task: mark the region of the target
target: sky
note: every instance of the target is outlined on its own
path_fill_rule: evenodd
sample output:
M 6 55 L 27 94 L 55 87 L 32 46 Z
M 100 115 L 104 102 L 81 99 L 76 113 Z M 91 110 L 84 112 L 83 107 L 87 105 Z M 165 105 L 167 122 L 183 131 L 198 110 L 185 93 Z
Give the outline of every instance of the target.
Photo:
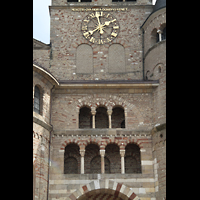
M 49 5 L 51 5 L 51 0 L 33 0 L 33 38 L 34 38 L 44 43 L 49 44 L 50 42 L 50 18 L 49 9 Z M 153 0 L 153 5 L 155 4 L 156 0 Z

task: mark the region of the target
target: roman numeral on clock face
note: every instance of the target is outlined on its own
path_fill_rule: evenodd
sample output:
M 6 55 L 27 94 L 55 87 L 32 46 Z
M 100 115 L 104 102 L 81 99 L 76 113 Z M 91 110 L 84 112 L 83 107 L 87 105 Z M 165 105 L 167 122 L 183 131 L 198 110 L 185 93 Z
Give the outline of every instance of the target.
M 87 30 L 87 26 L 82 26 L 82 30 L 85 31 L 83 30 Z
M 91 38 L 89 41 L 93 43 L 95 43 L 95 39 L 96 38 L 92 37 Z
M 117 34 L 113 32 L 112 31 L 111 36 L 116 37 L 117 35 Z
M 85 36 L 83 37 L 88 38 L 90 34 L 88 33 L 90 32 L 86 32 L 82 34 Z

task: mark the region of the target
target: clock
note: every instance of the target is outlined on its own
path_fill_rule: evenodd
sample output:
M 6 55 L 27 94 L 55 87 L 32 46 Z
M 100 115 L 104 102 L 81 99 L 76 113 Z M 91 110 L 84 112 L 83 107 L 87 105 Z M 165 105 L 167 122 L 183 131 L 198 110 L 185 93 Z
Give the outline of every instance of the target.
M 100 45 L 104 44 L 109 43 L 117 37 L 119 33 L 120 27 L 119 28 L 119 23 L 115 17 L 111 14 L 107 12 L 103 12 L 102 11 L 98 12 L 93 12 L 87 15 L 83 20 L 81 26 L 81 30 L 84 38 L 90 42 L 94 44 L 98 44 Z

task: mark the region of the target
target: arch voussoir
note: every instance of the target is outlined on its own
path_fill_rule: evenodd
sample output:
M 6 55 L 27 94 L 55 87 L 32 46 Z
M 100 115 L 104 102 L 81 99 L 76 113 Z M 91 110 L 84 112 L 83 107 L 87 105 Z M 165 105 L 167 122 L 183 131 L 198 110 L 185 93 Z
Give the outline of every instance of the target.
M 140 200 L 138 196 L 134 193 L 132 189 L 128 187 L 121 183 L 116 182 L 111 180 L 94 180 L 87 184 L 82 186 L 80 189 L 78 189 L 72 193 L 69 197 L 72 200 L 84 200 L 85 198 L 87 199 L 90 195 L 91 194 L 98 193 L 100 194 L 101 192 L 106 193 L 113 196 L 118 197 L 124 200 Z

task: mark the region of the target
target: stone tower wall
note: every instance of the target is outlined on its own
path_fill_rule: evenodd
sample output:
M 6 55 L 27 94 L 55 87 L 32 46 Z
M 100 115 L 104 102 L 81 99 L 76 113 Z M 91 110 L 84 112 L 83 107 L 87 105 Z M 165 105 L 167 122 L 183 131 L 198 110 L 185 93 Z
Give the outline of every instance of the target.
M 156 43 L 153 37 L 156 37 L 152 34 L 158 32 L 162 32 L 164 27 L 166 27 L 166 8 L 162 8 L 152 14 L 147 20 L 143 27 L 144 29 L 144 45 L 145 73 L 145 78 L 149 80 L 159 80 L 159 85 L 153 92 L 153 118 L 152 122 L 153 127 L 152 134 L 152 143 L 154 163 L 155 185 L 155 192 L 157 200 L 161 200 L 166 199 L 166 39 L 160 40 Z
M 51 30 L 51 45 L 45 45 L 38 41 L 34 41 L 33 60 L 43 68 L 33 71 L 33 103 L 35 84 L 42 90 L 42 110 L 40 114 L 33 112 L 33 142 L 34 190 L 35 200 L 45 199 L 53 200 L 57 199 L 64 200 L 91 200 L 100 195 L 106 198 L 109 196 L 117 200 L 162 200 L 166 198 L 166 162 L 165 158 L 166 152 L 166 113 L 165 109 L 166 101 L 166 58 L 165 54 L 166 40 L 153 44 L 151 35 L 153 30 L 162 28 L 166 21 L 165 9 L 161 9 L 149 16 L 153 8 L 150 0 L 138 0 L 134 2 L 115 2 L 103 0 L 94 0 L 90 3 L 72 2 L 65 0 L 52 0 L 52 6 L 50 6 Z M 110 44 L 98 45 L 92 44 L 84 38 L 81 32 L 81 24 L 85 16 L 93 11 L 92 8 L 116 9 L 107 11 L 116 17 L 120 25 L 119 35 Z M 96 110 L 100 107 L 105 108 L 101 117 L 107 113 L 107 119 L 102 121 L 106 126 L 118 123 L 116 114 L 112 119 L 113 108 L 118 107 L 122 108 L 123 112 L 120 117 L 125 119 L 125 128 L 93 128 Z M 93 82 L 93 86 L 85 83 L 77 84 L 74 80 L 107 80 L 111 81 L 122 80 L 137 80 L 130 86 L 115 83 L 110 87 Z M 84 119 L 90 118 L 86 124 L 87 128 L 79 128 L 79 115 L 80 109 L 85 107 L 89 108 L 89 113 Z M 122 173 L 124 159 L 127 167 L 137 162 L 137 170 L 132 173 Z M 136 81 L 143 79 L 143 57 L 144 59 L 144 83 L 140 84 Z M 144 53 L 143 50 L 143 31 L 140 27 L 145 21 L 144 28 Z M 102 173 L 102 160 L 103 156 L 105 164 L 105 173 Z M 59 84 L 54 83 L 50 78 L 52 74 L 56 78 Z M 154 84 L 150 80 L 160 80 Z
M 81 25 L 85 16 L 96 11 L 80 10 L 83 8 L 90 8 L 95 2 L 89 3 L 70 3 L 66 5 L 59 4 L 63 6 L 55 6 L 59 3 L 54 2 L 53 6 L 50 7 L 51 24 L 51 32 L 50 39 L 52 46 L 52 57 L 50 61 L 50 67 L 49 69 L 54 76 L 59 80 L 118 80 L 116 79 L 124 80 L 143 79 L 142 49 L 142 34 L 140 27 L 148 15 L 152 10 L 152 5 L 139 5 L 139 3 L 129 2 L 131 3 L 123 2 L 122 4 L 118 3 L 109 4 L 115 7 L 115 9 L 122 8 L 125 10 L 112 10 L 103 12 L 112 14 L 118 21 L 120 25 L 119 35 L 109 44 L 98 45 L 90 42 L 83 37 L 81 30 Z M 116 59 L 119 59 L 119 62 L 124 63 L 120 68 L 117 61 L 115 64 Z M 102 6 L 99 8 L 110 9 L 111 7 Z M 81 48 L 81 45 L 86 45 L 88 48 Z M 79 57 L 83 59 L 83 62 L 79 62 Z M 114 48 L 112 48 L 112 45 L 119 45 Z M 118 52 L 118 54 L 113 54 L 113 51 Z M 101 3 L 96 2 L 97 5 L 101 5 Z M 88 49 L 86 53 L 84 49 Z M 111 55 L 119 55 L 116 57 Z M 85 66 L 86 62 L 88 66 Z

